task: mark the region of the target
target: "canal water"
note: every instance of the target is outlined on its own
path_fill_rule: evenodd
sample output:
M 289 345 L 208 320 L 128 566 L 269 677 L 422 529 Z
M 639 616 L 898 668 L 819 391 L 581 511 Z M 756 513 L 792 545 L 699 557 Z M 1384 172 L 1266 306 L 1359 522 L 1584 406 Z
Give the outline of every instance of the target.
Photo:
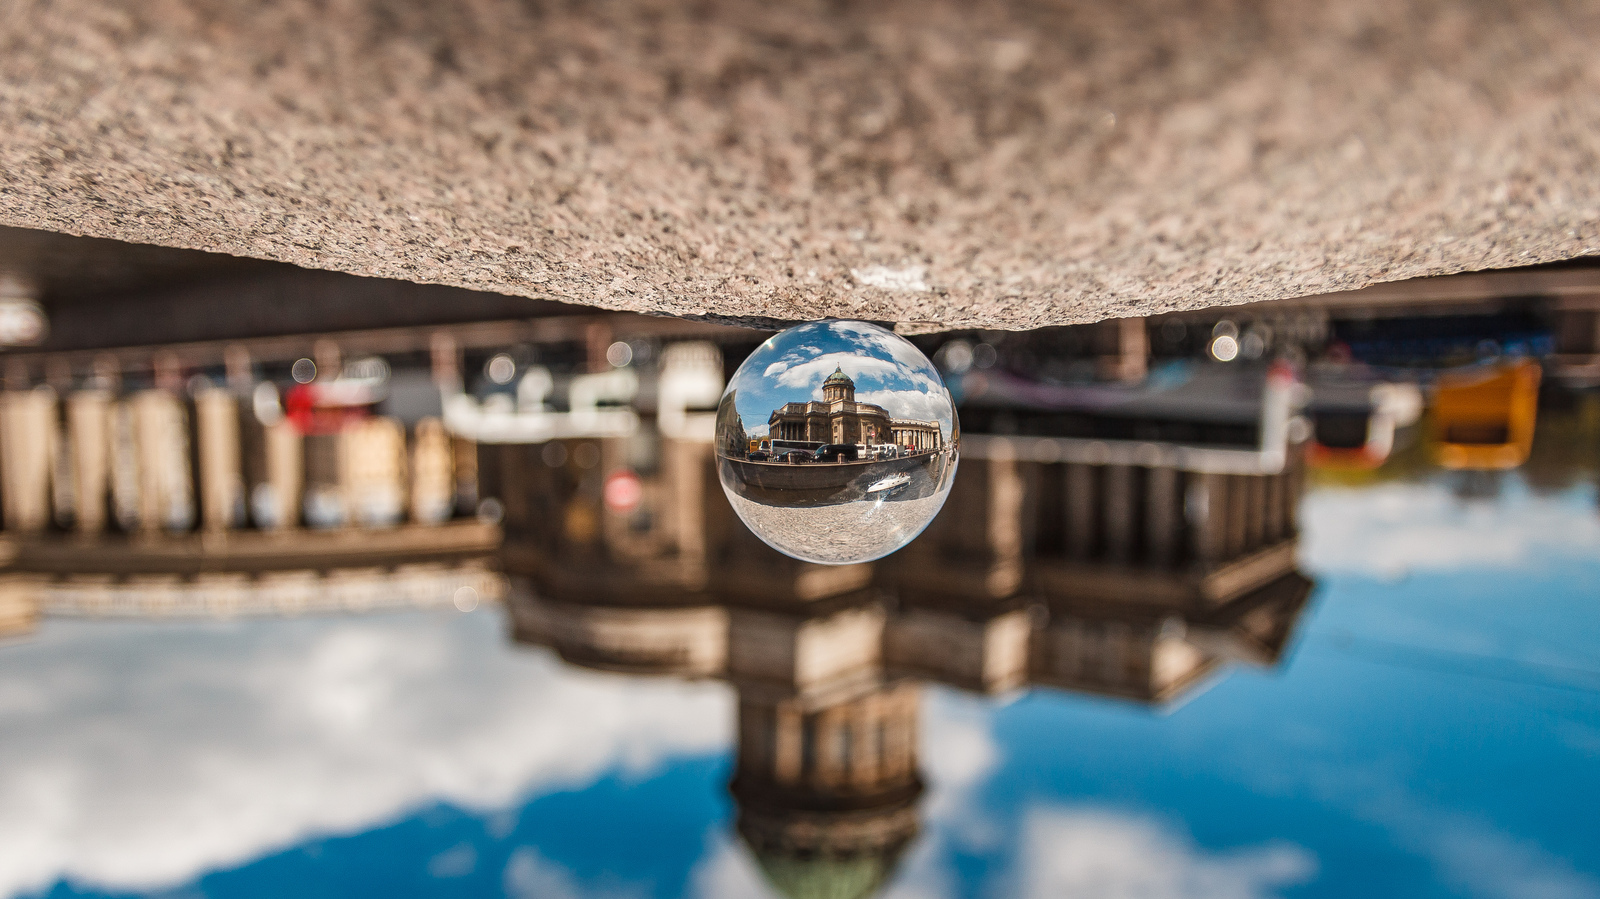
M 550 648 L 513 641 L 505 606 L 267 620 L 155 621 L 46 619 L 32 635 L 0 645 L 0 897 L 134 896 L 891 897 L 1434 897 L 1600 898 L 1600 512 L 1592 464 L 1580 461 L 1493 476 L 1441 472 L 1398 455 L 1384 469 L 1357 477 L 1311 476 L 1300 509 L 1299 573 L 1315 584 L 1275 658 L 1255 665 L 1230 660 L 1155 703 L 1042 685 L 983 694 L 929 682 L 918 687 L 914 832 L 878 854 L 840 857 L 756 851 L 741 833 L 730 782 L 736 767 L 739 697 L 727 681 L 603 672 L 563 662 Z

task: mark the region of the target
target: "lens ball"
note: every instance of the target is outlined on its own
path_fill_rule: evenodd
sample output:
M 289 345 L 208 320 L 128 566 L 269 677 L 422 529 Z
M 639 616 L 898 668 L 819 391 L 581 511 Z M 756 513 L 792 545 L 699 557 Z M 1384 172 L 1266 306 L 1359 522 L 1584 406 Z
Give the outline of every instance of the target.
M 913 344 L 885 329 L 862 322 L 830 321 L 795 326 L 769 338 L 738 368 L 722 396 L 717 415 L 716 453 L 720 481 L 735 511 L 752 532 L 773 548 L 800 560 L 825 564 L 847 564 L 878 559 L 905 546 L 931 522 L 948 496 L 957 466 L 960 427 L 953 400 L 933 363 Z

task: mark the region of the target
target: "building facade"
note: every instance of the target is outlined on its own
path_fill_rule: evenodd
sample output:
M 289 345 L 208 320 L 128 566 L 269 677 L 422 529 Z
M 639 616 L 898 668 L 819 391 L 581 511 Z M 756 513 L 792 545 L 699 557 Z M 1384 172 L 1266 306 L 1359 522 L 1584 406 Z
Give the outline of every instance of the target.
M 891 421 L 891 443 L 920 452 L 931 452 L 942 448 L 943 444 L 942 432 L 937 422 L 896 419 Z
M 855 383 L 839 368 L 823 382 L 823 400 L 800 403 L 789 403 L 773 411 L 769 419 L 769 434 L 772 439 L 803 441 L 826 444 L 893 444 L 921 451 L 932 451 L 942 447 L 942 433 L 937 422 L 892 419 L 882 406 L 855 401 Z

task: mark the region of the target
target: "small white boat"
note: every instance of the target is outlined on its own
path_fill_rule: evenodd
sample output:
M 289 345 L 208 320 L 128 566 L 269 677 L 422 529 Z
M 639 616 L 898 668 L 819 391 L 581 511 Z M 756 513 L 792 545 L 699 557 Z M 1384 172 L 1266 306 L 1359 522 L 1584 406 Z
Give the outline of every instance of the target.
M 888 495 L 906 486 L 911 480 L 911 474 L 902 472 L 887 476 L 872 483 L 866 490 L 867 496 L 881 496 Z

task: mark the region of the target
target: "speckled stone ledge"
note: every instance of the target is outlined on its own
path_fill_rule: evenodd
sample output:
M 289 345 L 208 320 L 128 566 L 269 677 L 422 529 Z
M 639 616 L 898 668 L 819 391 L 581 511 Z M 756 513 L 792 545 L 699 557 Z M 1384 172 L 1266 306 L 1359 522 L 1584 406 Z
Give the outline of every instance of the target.
M 1350 289 L 1378 281 L 1557 260 L 1598 251 L 1600 225 L 1600 4 L 1350 0 L 1053 3 L 955 0 L 521 3 L 508 0 L 311 2 L 20 0 L 7 4 L 0 37 L 0 223 L 272 259 L 313 267 L 646 312 L 791 320 L 835 315 L 904 323 L 904 328 L 1025 327 Z

